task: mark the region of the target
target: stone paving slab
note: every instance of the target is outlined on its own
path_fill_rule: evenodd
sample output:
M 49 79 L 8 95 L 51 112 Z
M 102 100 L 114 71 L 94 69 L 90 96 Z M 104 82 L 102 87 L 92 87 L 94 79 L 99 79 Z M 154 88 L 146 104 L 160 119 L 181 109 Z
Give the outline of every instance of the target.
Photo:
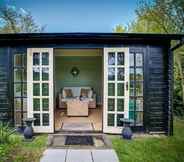
M 65 162 L 66 155 L 67 151 L 66 149 L 49 149 L 45 150 L 41 159 L 40 162 Z
M 119 162 L 116 152 L 112 149 L 107 149 L 105 150 L 92 150 L 92 155 L 94 162 Z
M 93 162 L 92 159 L 91 151 L 89 150 L 81 150 L 81 149 L 79 150 L 69 149 L 67 153 L 66 162 Z
M 40 162 L 119 162 L 118 158 L 115 151 L 112 149 L 49 149 L 45 150 L 41 159 Z

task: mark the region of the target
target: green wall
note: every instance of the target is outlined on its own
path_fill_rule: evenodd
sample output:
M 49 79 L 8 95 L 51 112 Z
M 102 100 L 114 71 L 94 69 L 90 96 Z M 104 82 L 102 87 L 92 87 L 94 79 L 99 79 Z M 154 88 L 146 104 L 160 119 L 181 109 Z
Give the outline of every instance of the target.
M 56 90 L 57 94 L 60 90 L 62 88 L 66 86 L 76 87 L 79 86 L 88 86 L 93 87 L 97 95 L 97 102 L 100 103 L 102 102 L 102 57 L 100 56 L 56 56 L 55 59 L 55 70 Z M 70 72 L 72 68 L 72 67 L 76 66 L 80 71 L 79 75 L 77 77 L 73 77 Z

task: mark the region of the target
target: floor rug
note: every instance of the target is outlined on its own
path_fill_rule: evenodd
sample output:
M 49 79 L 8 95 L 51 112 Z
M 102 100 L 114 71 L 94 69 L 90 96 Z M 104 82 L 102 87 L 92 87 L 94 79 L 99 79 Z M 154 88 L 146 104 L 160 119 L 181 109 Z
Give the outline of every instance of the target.
M 92 145 L 93 147 L 94 144 L 92 136 L 66 136 L 65 145 Z

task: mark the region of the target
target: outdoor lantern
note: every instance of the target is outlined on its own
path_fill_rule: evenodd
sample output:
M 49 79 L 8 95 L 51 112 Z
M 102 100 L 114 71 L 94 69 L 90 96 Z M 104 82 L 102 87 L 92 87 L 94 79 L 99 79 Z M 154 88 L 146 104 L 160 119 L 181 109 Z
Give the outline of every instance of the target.
M 71 70 L 71 73 L 73 76 L 74 77 L 78 76 L 80 71 L 79 70 L 77 67 L 73 67 Z

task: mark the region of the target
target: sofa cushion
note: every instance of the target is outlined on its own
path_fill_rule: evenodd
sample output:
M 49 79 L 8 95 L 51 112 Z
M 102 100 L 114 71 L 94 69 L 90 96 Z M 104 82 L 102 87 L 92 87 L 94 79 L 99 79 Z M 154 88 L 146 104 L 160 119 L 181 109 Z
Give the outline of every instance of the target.
M 69 98 L 73 97 L 73 94 L 71 89 L 64 89 L 63 92 L 63 97 L 65 98 Z
M 83 97 L 89 97 L 89 91 L 91 90 L 87 89 L 81 88 L 80 96 Z

